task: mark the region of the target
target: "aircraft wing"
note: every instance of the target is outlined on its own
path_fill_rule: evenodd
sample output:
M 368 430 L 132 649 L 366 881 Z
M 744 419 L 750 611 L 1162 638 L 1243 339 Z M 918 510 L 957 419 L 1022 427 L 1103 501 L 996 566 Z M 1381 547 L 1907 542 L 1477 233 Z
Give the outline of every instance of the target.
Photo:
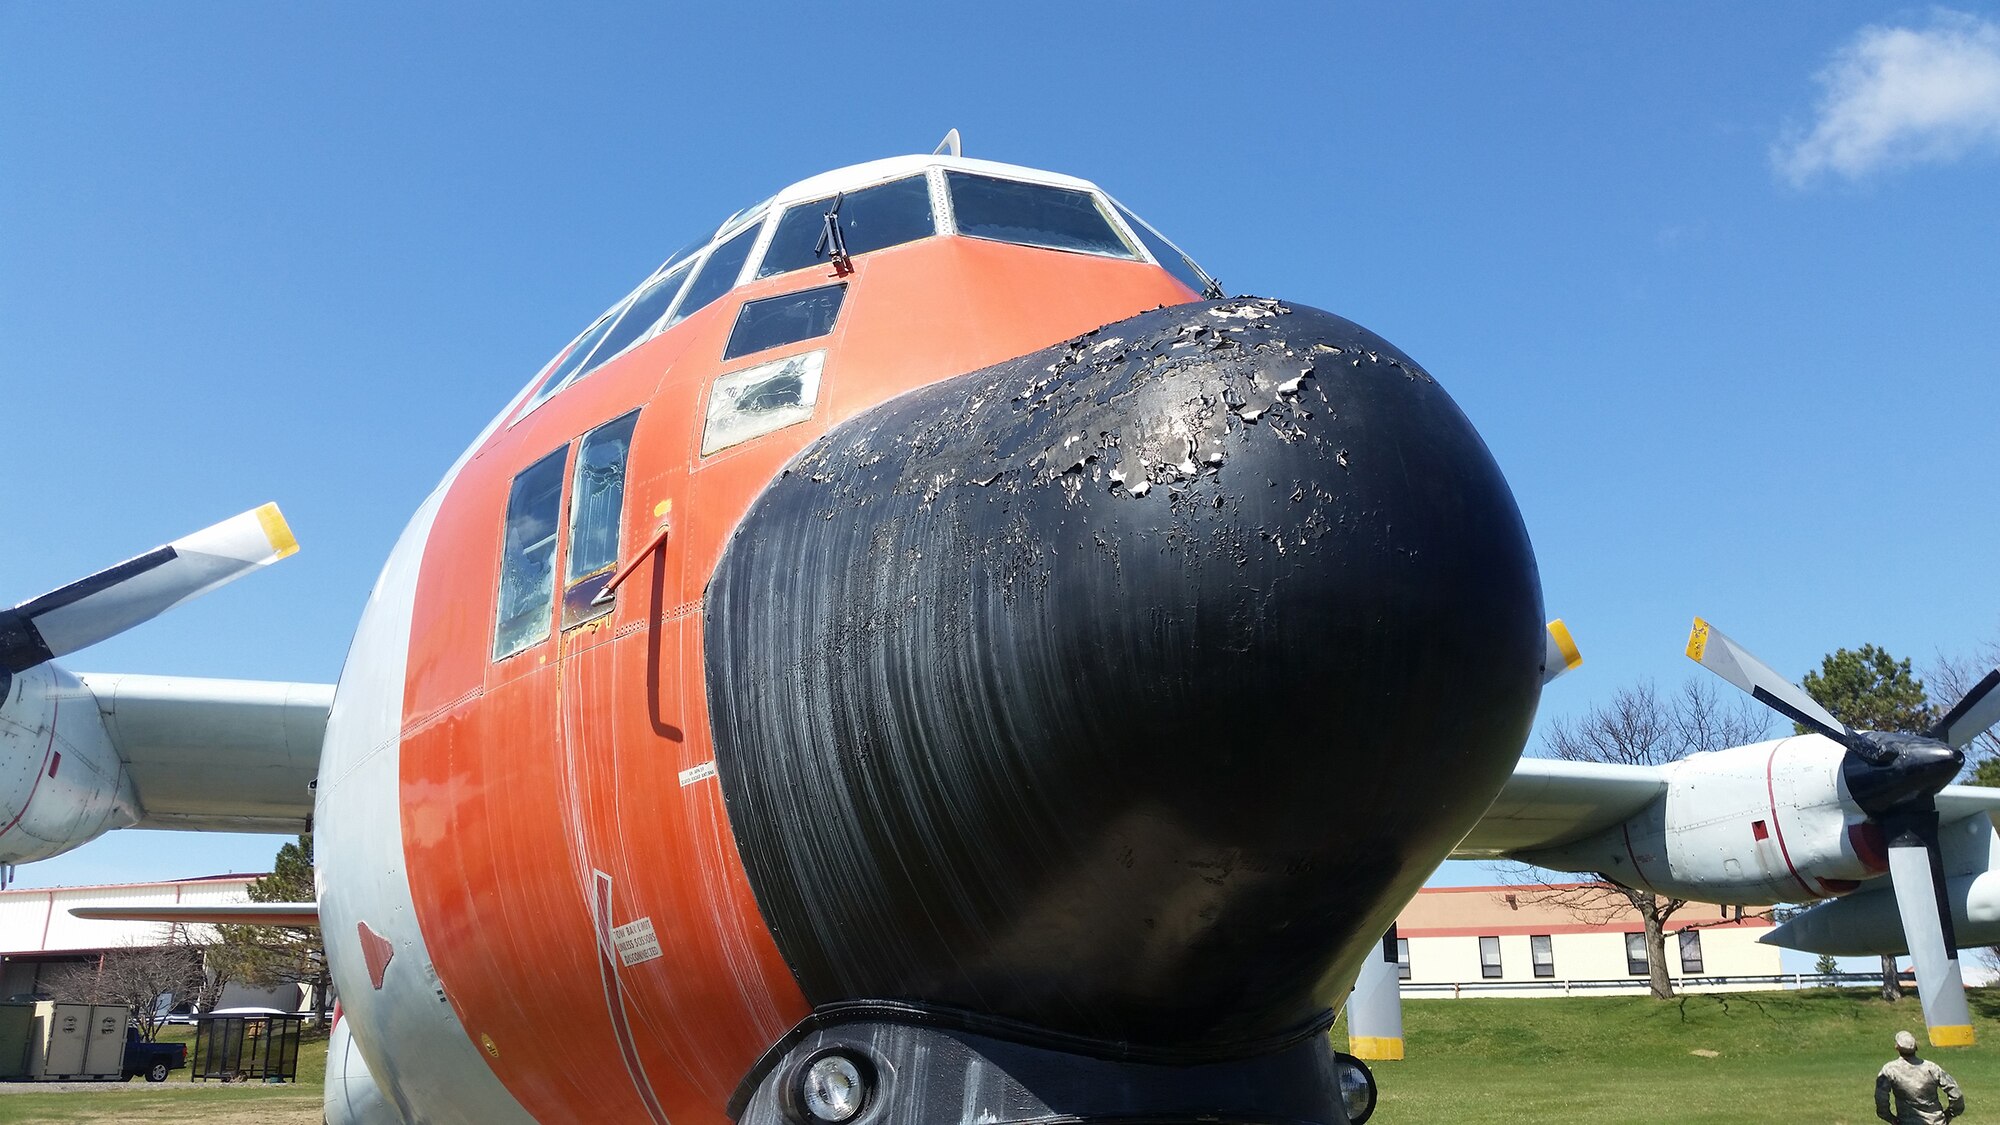
M 334 691 L 331 685 L 133 675 L 82 674 L 80 678 L 95 697 L 113 747 L 127 766 L 142 811 L 138 828 L 223 831 L 301 833 L 309 830 L 320 749 Z
M 1479 822 L 1453 852 L 1451 859 L 1488 859 L 1565 844 L 1622 822 L 1664 793 L 1668 784 L 1666 773 L 1657 767 L 1612 765 L 1523 757 L 1500 793 Z
M 2000 812 L 2000 788 L 1963 785 L 1951 785 L 1938 792 L 1935 801 L 1941 824 L 1947 824 L 1980 814 L 1993 815 Z
M 88 906 L 71 907 L 68 912 L 77 918 L 101 920 L 153 921 L 172 924 L 251 925 L 309 928 L 319 926 L 318 905 L 314 902 L 270 903 L 251 902 L 201 905 L 167 904 L 128 907 Z

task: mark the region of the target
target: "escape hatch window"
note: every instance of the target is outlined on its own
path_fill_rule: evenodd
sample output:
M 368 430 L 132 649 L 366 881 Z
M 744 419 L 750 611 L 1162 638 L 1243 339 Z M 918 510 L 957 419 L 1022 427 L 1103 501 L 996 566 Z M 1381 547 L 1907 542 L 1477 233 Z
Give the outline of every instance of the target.
M 1532 935 L 1530 939 L 1533 976 L 1537 978 L 1554 978 L 1555 972 L 1551 935 Z
M 1629 932 L 1624 935 L 1629 975 L 1648 975 L 1649 969 L 1645 936 L 1644 932 Z
M 572 483 L 568 548 L 565 565 L 564 628 L 569 627 L 610 612 L 612 602 L 595 600 L 619 562 L 624 486 L 630 444 L 637 416 L 635 411 L 591 430 L 580 443 Z
M 1207 294 L 1215 290 L 1215 283 L 1193 260 L 1181 252 L 1149 225 L 1121 205 L 1114 205 L 1134 234 L 1164 269 L 1196 294 Z
M 993 178 L 950 171 L 946 175 L 958 234 L 977 238 L 1043 248 L 1135 259 L 1141 257 L 1117 230 L 1091 192 Z
M 842 283 L 819 287 L 748 302 L 742 306 L 723 355 L 725 361 L 780 346 L 825 335 L 831 331 L 844 299 L 846 285 Z
M 1482 979 L 1497 979 L 1503 975 L 1502 969 L 1500 940 L 1499 936 L 1481 936 L 1479 940 Z
M 510 488 L 503 537 L 501 570 L 493 655 L 496 660 L 518 653 L 549 636 L 554 586 L 554 568 L 564 466 L 569 448 L 565 446 L 545 456 L 515 477 Z
M 1705 972 L 1700 931 L 1692 929 L 1683 929 L 1678 935 L 1679 954 L 1682 973 L 1687 974 L 1700 974 Z
M 851 257 L 928 237 L 936 231 L 927 177 L 919 175 L 792 206 L 782 215 L 756 276 L 766 277 L 830 261 L 830 248 L 825 244 L 826 214 L 834 210 L 847 256 Z
M 823 349 L 773 361 L 719 376 L 710 390 L 701 449 L 704 456 L 813 417 L 825 358 Z
M 689 283 L 684 295 L 666 323 L 669 327 L 685 319 L 714 301 L 732 289 L 761 228 L 753 223 L 715 248 Z

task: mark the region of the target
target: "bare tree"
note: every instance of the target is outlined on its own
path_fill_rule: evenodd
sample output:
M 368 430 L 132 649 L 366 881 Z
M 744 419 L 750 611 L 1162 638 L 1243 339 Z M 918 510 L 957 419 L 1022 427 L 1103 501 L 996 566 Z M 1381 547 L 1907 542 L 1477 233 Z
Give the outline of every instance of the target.
M 1983 643 L 1970 655 L 1951 656 L 1940 652 L 1927 673 L 1933 703 L 1941 709 L 1952 706 L 1990 671 L 2000 666 L 2000 638 Z M 2000 785 L 2000 734 L 1989 730 L 1976 737 L 1967 748 L 1967 763 L 1972 772 L 1971 783 L 1986 785 Z
M 210 965 L 231 978 L 262 988 L 275 988 L 285 984 L 302 985 L 308 990 L 318 1026 L 324 1028 L 331 995 L 331 979 L 325 955 L 323 935 L 318 928 L 228 925 L 217 927 L 221 943 L 210 951 Z M 274 860 L 273 872 L 251 884 L 247 895 L 252 902 L 312 902 L 314 895 L 312 835 L 306 834 L 280 848 Z
M 182 995 L 198 990 L 203 979 L 200 956 L 187 946 L 130 944 L 104 952 L 95 962 L 77 962 L 52 975 L 46 986 L 57 1001 L 128 1006 L 145 1039 L 153 1040 L 166 1019 L 157 1002 L 163 994 Z
M 232 980 L 229 959 L 217 955 L 220 940 L 213 927 L 194 927 L 177 923 L 168 927 L 167 944 L 172 947 L 187 950 L 201 967 L 200 985 L 190 994 L 181 995 L 191 1002 L 195 1012 L 208 1012 L 219 1006 L 222 994 Z
M 1543 740 L 1551 757 L 1571 761 L 1650 766 L 1666 764 L 1693 754 L 1758 741 L 1769 729 L 1768 711 L 1747 699 L 1727 704 L 1707 682 L 1689 678 L 1674 696 L 1663 700 L 1650 680 L 1618 691 L 1609 703 L 1593 708 L 1580 717 L 1555 720 Z M 1628 907 L 1639 916 L 1644 933 L 1651 995 L 1663 999 L 1674 996 L 1666 960 L 1665 935 L 1667 922 L 1688 901 L 1617 883 L 1601 872 L 1604 882 L 1531 891 L 1537 901 L 1562 907 L 1589 924 L 1603 925 Z

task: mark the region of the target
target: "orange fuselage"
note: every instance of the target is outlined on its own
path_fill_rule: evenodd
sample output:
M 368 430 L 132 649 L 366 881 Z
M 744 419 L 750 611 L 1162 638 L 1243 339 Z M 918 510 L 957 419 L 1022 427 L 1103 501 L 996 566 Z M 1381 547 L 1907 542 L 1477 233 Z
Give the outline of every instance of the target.
M 797 453 L 841 420 L 909 390 L 1010 358 L 1192 293 L 1159 266 L 957 237 L 933 237 L 853 259 L 845 304 L 831 336 L 721 362 L 723 346 L 743 302 L 828 283 L 831 268 L 801 270 L 747 284 L 493 432 L 448 487 L 423 552 L 412 617 L 401 729 L 400 808 L 409 886 L 421 929 L 452 1010 L 519 1105 L 541 1120 L 641 1120 L 656 1108 L 676 1122 L 724 1120 L 723 1104 L 760 1053 L 809 1011 L 753 899 L 713 771 L 700 607 L 719 556 L 753 500 Z M 620 562 L 638 562 L 607 615 L 564 630 L 559 596 L 550 638 L 497 661 L 491 658 L 504 517 L 511 480 L 526 466 L 637 408 L 624 496 Z M 706 395 L 719 374 L 822 347 L 826 354 L 818 407 L 812 419 L 705 457 L 700 452 Z M 603 954 L 593 897 L 608 883 L 611 927 L 648 919 L 664 955 L 612 968 Z

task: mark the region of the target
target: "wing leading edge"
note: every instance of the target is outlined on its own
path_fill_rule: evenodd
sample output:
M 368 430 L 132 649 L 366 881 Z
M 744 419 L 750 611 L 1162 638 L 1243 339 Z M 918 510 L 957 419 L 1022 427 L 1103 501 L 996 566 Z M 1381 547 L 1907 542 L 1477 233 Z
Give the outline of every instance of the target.
M 1451 859 L 1488 859 L 1567 844 L 1619 823 L 1665 794 L 1669 777 L 1660 767 L 1611 765 L 1524 757 L 1483 817 L 1451 854 Z

